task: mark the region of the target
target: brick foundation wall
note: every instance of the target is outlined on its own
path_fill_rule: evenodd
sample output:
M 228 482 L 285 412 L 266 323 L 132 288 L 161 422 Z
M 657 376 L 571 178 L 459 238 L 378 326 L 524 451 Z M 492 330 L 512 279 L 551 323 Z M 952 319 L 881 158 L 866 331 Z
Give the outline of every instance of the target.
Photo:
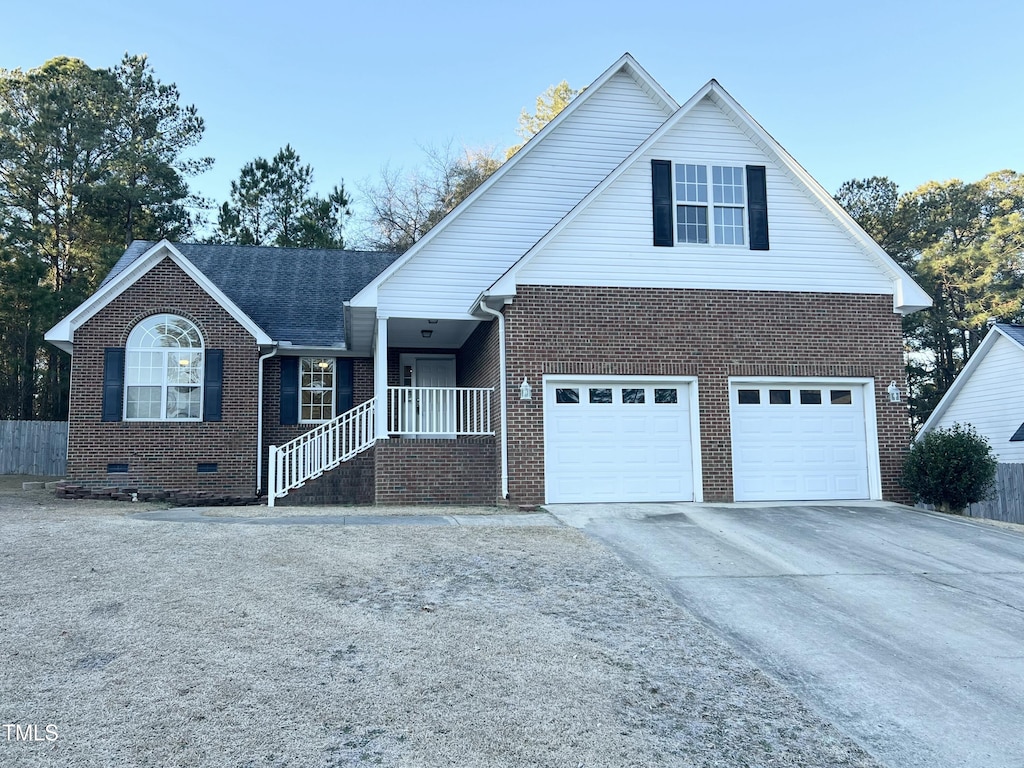
M 255 496 L 256 455 L 257 349 L 255 339 L 173 262 L 166 258 L 76 331 L 70 406 L 67 480 L 82 488 L 115 487 L 152 491 L 166 490 L 203 491 L 219 496 Z M 104 348 L 125 346 L 130 331 L 140 321 L 159 312 L 180 315 L 197 324 L 207 348 L 224 350 L 222 422 L 101 422 L 103 387 Z M 128 464 L 128 473 L 107 474 L 107 464 Z M 197 473 L 197 463 L 217 463 L 216 473 Z
M 374 449 L 375 465 L 376 504 L 472 504 L 491 505 L 497 502 L 495 475 L 496 449 L 494 438 L 430 439 L 394 438 L 377 443 Z
M 555 373 L 625 375 L 697 375 L 699 388 L 704 497 L 706 501 L 733 501 L 728 382 L 729 376 L 769 376 L 874 377 L 883 498 L 902 502 L 907 498 L 897 481 L 910 436 L 906 403 L 888 403 L 886 388 L 893 379 L 905 389 L 901 319 L 892 309 L 892 296 L 858 294 L 582 287 L 521 286 L 513 303 L 505 308 L 508 380 L 519 383 L 525 376 L 534 388 L 533 400 L 521 401 L 517 392 L 507 391 L 511 501 L 520 505 L 544 502 L 543 375 Z

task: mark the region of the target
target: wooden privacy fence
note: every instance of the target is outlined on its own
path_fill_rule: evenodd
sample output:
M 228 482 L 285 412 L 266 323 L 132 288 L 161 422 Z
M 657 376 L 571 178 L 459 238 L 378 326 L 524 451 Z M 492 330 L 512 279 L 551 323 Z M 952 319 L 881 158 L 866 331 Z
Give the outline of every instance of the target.
M 16 474 L 41 475 L 59 477 L 66 473 L 68 422 L 26 421 L 0 421 L 0 474 Z
M 1000 463 L 997 468 L 996 489 L 993 498 L 970 506 L 964 513 L 968 516 L 1024 524 L 1024 463 Z

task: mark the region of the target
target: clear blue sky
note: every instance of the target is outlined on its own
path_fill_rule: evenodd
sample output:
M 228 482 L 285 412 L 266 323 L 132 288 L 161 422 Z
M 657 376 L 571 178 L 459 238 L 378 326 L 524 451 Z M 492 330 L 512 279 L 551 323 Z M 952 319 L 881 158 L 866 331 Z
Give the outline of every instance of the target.
M 207 123 L 199 153 L 217 158 L 214 169 L 191 183 L 202 194 L 223 202 L 242 164 L 258 156 L 270 157 L 287 142 L 314 168 L 317 188 L 325 191 L 342 178 L 353 193 L 385 165 L 409 169 L 422 161 L 424 145 L 507 146 L 516 142 L 517 117 L 547 87 L 564 79 L 577 88 L 590 83 L 627 50 L 681 103 L 713 76 L 831 193 L 847 179 L 885 174 L 906 190 L 930 180 L 975 180 L 1002 167 L 1024 172 L 1024 62 L 1019 43 L 1024 21 L 1021 0 L 799 1 L 713 3 L 684 0 L 641 2 L 523 0 L 513 3 L 389 0 L 293 0 L 287 3 L 227 0 L 181 0 L 176 3 L 51 1 L 12 4 L 4 10 L 0 68 L 32 68 L 59 54 L 82 58 L 92 67 L 113 66 L 125 52 L 147 54 L 160 80 L 177 83 L 185 103 L 194 103 Z

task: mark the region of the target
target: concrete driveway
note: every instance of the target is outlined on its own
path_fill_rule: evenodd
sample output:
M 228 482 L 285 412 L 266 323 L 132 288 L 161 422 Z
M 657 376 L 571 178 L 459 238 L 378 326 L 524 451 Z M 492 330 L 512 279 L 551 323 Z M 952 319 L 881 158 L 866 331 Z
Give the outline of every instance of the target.
M 1024 767 L 1024 534 L 1021 530 L 924 512 L 892 504 L 859 502 L 792 506 L 662 504 L 552 505 L 546 507 L 563 521 L 607 543 L 628 562 L 660 583 L 679 603 L 708 622 L 753 661 L 892 768 L 961 766 Z

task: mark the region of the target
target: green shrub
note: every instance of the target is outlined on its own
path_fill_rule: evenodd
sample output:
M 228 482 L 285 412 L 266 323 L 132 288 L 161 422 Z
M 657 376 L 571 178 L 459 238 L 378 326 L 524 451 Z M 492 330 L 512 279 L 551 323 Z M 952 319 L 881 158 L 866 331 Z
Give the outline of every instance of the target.
M 969 504 L 983 500 L 993 491 L 998 462 L 987 440 L 981 436 L 969 425 L 955 424 L 951 427 L 935 429 L 919 437 L 913 444 L 904 464 L 902 484 L 912 493 L 917 501 L 933 505 L 942 511 L 961 513 Z

